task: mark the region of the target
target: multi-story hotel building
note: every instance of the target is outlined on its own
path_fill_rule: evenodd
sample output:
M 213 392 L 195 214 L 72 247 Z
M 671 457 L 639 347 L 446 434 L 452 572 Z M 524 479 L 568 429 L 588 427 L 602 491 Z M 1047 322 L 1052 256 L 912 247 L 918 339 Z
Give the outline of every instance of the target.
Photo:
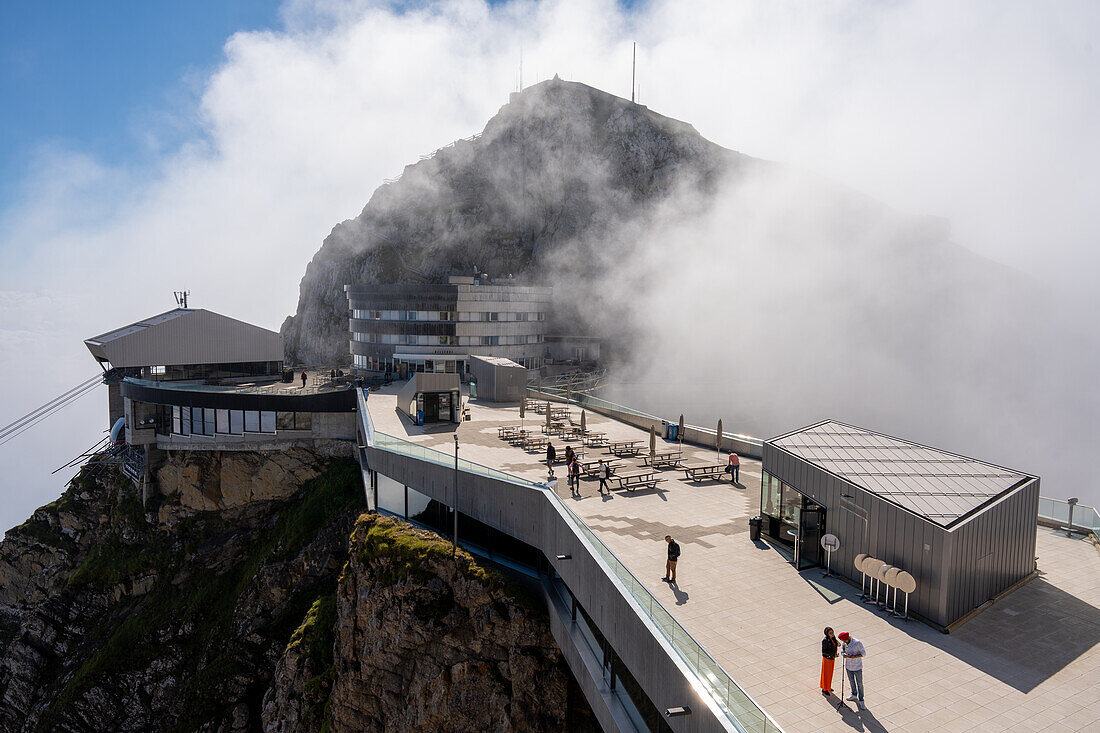
M 351 352 L 356 370 L 405 376 L 411 372 L 468 373 L 468 357 L 472 355 L 504 357 L 531 369 L 541 367 L 545 354 L 546 315 L 553 290 L 549 287 L 515 285 L 509 280 L 489 284 L 471 277 L 452 277 L 447 284 L 345 285 L 350 310 Z

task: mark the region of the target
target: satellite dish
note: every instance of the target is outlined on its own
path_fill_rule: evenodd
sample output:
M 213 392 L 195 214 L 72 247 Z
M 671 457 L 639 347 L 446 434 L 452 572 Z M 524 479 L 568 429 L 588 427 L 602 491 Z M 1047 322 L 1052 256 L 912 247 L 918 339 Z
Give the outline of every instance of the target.
M 837 551 L 840 547 L 840 542 L 836 535 L 830 533 L 823 536 L 820 541 L 822 548 L 828 551 Z
M 914 577 L 906 571 L 899 572 L 895 581 L 897 589 L 907 594 L 914 592 L 916 587 L 916 582 Z

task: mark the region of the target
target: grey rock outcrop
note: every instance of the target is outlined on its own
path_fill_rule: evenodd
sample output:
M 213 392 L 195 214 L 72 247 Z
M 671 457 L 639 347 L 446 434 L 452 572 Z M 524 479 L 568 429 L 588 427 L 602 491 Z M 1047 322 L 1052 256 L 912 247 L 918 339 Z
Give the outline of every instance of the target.
M 397 182 L 380 186 L 357 218 L 337 224 L 309 264 L 301 283 L 297 313 L 282 325 L 289 360 L 305 363 L 329 363 L 347 360 L 347 307 L 344 284 L 438 281 L 449 274 L 469 274 L 475 267 L 495 275 L 512 274 L 538 284 L 554 284 L 581 267 L 588 278 L 600 276 L 603 268 L 599 252 L 604 238 L 618 231 L 624 223 L 644 220 L 647 209 L 679 185 L 706 187 L 751 159 L 704 140 L 693 127 L 582 84 L 554 79 L 528 88 L 499 110 L 476 139 L 460 141 L 409 167 Z M 558 317 L 576 322 L 583 314 L 558 310 Z

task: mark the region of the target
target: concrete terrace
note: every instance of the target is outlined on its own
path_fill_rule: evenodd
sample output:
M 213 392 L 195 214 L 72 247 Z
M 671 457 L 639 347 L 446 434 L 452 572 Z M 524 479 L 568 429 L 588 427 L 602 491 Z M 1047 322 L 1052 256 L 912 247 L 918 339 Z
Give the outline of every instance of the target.
M 824 579 L 817 568 L 798 574 L 783 555 L 764 542 L 749 541 L 747 519 L 759 512 L 760 464 L 743 459 L 739 486 L 717 481 L 684 482 L 682 471 L 664 470 L 658 488 L 599 496 L 595 479 L 582 479 L 581 497 L 571 497 L 560 467 L 557 493 L 725 669 L 787 732 L 909 731 L 1100 731 L 1100 555 L 1090 542 L 1040 527 L 1037 551 L 1041 576 L 982 612 L 949 636 L 918 622 L 893 619 L 858 601 L 859 591 L 840 579 Z M 470 402 L 472 421 L 416 427 L 396 412 L 396 389 L 370 393 L 368 405 L 376 430 L 450 453 L 456 429 L 462 458 L 533 480 L 546 480 L 543 452 L 529 452 L 498 439 L 497 426 L 519 424 L 518 405 Z M 850 632 L 866 644 L 867 711 L 837 707 L 837 697 L 823 698 L 818 689 L 821 631 L 825 625 Z M 588 428 L 608 433 L 609 439 L 640 439 L 648 451 L 649 432 L 588 412 Z M 682 545 L 678 587 L 662 583 L 666 533 Z M 686 462 L 714 463 L 716 451 L 684 445 Z M 537 430 L 545 416 L 529 414 L 524 425 Z M 587 449 L 590 459 L 608 455 L 604 449 Z M 624 459 L 626 471 L 641 459 Z M 554 438 L 560 457 L 565 444 Z M 839 663 L 833 686 L 840 686 Z

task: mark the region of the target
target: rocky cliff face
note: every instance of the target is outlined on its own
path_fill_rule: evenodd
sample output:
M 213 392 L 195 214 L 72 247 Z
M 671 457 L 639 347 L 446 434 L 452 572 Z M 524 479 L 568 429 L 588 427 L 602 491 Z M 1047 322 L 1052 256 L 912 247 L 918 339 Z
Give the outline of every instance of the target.
M 354 462 L 300 454 L 177 454 L 160 471 L 167 493 L 144 506 L 132 485 L 109 471 L 83 470 L 59 500 L 40 509 L 0 543 L 0 729 L 7 731 L 191 730 L 317 730 L 327 721 L 331 730 L 383 729 L 389 725 L 390 683 L 401 664 L 423 676 L 440 660 L 415 657 L 440 647 L 400 646 L 411 657 L 389 656 L 376 672 L 369 666 L 383 660 L 364 654 L 371 638 L 390 651 L 399 648 L 384 640 L 403 634 L 470 646 L 466 659 L 457 650 L 446 674 L 458 677 L 467 658 L 475 678 L 504 642 L 527 642 L 510 652 L 516 661 L 491 667 L 490 683 L 454 688 L 478 690 L 478 699 L 533 718 L 514 727 L 543 731 L 550 725 L 510 682 L 533 668 L 548 676 L 554 689 L 569 689 L 544 621 L 533 611 L 520 613 L 523 604 L 466 558 L 465 573 L 485 580 L 481 597 L 430 559 L 398 581 L 383 568 L 408 568 L 413 558 L 399 553 L 390 561 L 376 544 L 369 561 L 358 538 L 349 552 L 348 535 L 369 533 L 370 519 L 354 525 L 362 503 L 362 483 Z M 402 597 L 428 597 L 450 585 L 460 590 L 440 597 L 430 620 L 402 602 Z M 487 601 L 502 620 L 477 626 L 466 619 L 476 597 Z M 395 549 L 426 541 L 391 524 L 386 527 Z M 356 627 L 362 606 L 377 620 L 400 622 L 402 629 Z M 443 715 L 457 699 L 445 694 L 434 699 Z M 357 710 L 373 710 L 370 720 L 357 721 Z M 501 634 L 497 639 L 480 639 L 484 632 Z
M 476 267 L 497 276 L 511 273 L 534 284 L 558 284 L 577 271 L 594 278 L 605 273 L 600 248 L 624 223 L 645 220 L 648 209 L 680 185 L 712 186 L 716 178 L 751 160 L 703 139 L 691 126 L 582 84 L 552 80 L 525 89 L 488 122 L 480 137 L 437 152 L 432 158 L 407 166 L 399 182 L 380 186 L 357 218 L 337 224 L 309 265 L 302 280 L 297 313 L 282 325 L 288 358 L 308 364 L 346 360 L 348 335 L 345 284 L 434 281 L 451 274 L 469 274 Z M 576 331 L 585 327 L 582 313 L 568 309 L 564 298 L 556 316 Z
M 317 730 L 323 718 L 334 730 L 417 731 L 460 730 L 527 731 L 598 730 L 550 635 L 544 610 L 528 599 L 528 593 L 482 567 L 462 550 L 453 561 L 449 544 L 432 533 L 410 528 L 395 520 L 363 514 L 352 531 L 349 558 L 334 597 L 318 601 L 277 666 L 275 683 L 264 699 L 264 728 L 269 731 Z

